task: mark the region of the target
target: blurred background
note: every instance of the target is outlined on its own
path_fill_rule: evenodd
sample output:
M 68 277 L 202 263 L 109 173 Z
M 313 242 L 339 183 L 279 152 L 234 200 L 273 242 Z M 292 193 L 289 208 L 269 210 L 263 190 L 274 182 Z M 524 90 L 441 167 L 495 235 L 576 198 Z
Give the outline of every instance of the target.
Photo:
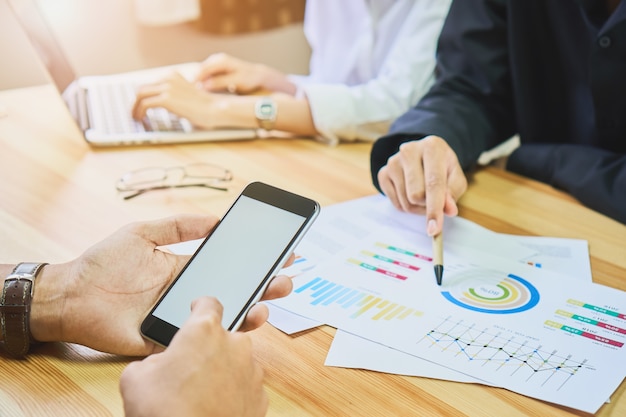
M 267 64 L 288 73 L 307 74 L 310 49 L 303 34 L 302 21 L 305 0 L 0 0 L 0 89 L 18 88 L 48 82 L 45 73 L 20 27 L 14 19 L 8 2 L 33 1 L 40 9 L 78 75 L 106 74 L 193 61 L 202 61 L 212 53 L 225 52 L 243 59 Z

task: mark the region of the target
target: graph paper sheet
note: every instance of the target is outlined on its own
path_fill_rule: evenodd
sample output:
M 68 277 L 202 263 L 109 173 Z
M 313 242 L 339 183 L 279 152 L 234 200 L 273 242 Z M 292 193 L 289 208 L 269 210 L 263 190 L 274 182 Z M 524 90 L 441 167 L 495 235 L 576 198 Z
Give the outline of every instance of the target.
M 620 384 L 624 376 L 623 364 L 626 360 L 626 293 L 537 267 L 520 261 L 530 257 L 521 247 L 506 244 L 494 234 L 479 234 L 488 241 L 468 244 L 473 226 L 447 221 L 444 285 L 437 287 L 433 274 L 431 241 L 423 232 L 424 225 L 400 213 L 394 213 L 379 200 L 373 199 L 370 204 L 356 205 L 348 219 L 334 220 L 335 234 L 346 234 L 354 238 L 334 240 L 315 232 L 299 250 L 300 257 L 294 267 L 294 291 L 289 297 L 271 302 L 281 308 L 452 370 L 452 374 L 463 375 L 457 380 L 477 381 L 501 387 L 536 398 L 593 413 L 599 408 Z

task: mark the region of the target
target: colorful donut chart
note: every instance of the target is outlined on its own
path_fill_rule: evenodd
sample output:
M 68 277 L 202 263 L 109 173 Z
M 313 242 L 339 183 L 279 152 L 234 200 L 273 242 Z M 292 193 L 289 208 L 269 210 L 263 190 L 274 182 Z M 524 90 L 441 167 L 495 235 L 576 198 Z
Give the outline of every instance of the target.
M 505 278 L 475 277 L 459 280 L 449 290 L 440 292 L 447 300 L 463 308 L 482 313 L 497 314 L 510 314 L 522 312 L 530 309 L 538 304 L 540 297 L 539 293 L 533 285 L 521 277 L 509 273 Z

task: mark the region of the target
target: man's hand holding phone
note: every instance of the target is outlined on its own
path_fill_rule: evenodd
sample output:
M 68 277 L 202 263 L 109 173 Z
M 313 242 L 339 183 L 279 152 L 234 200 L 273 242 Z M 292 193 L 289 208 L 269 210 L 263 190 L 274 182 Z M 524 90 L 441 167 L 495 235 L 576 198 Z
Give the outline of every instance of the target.
M 132 363 L 122 373 L 120 387 L 124 402 L 124 408 L 126 417 L 143 416 L 157 417 L 177 415 L 189 417 L 202 416 L 236 416 L 249 417 L 264 416 L 268 407 L 268 398 L 263 386 L 263 370 L 252 354 L 252 345 L 248 336 L 240 332 L 227 332 L 221 325 L 223 307 L 215 298 L 201 297 L 193 301 L 190 317 L 172 340 L 167 350 Z
M 293 250 L 319 214 L 320 208 L 318 203 L 308 198 L 259 182 L 254 182 L 247 185 L 217 225 L 204 240 L 180 273 L 157 302 L 141 324 L 141 333 L 145 338 L 162 346 L 167 346 L 189 317 L 189 304 L 199 296 L 209 296 L 217 298 L 224 308 L 222 325 L 226 330 L 235 331 L 241 328 L 248 330 L 262 324 L 267 318 L 266 306 L 257 305 L 257 301 L 283 296 L 287 290 L 291 291 L 291 282 L 285 282 L 284 277 L 273 279 L 278 271 L 293 261 Z
M 163 349 L 142 337 L 139 331 L 140 323 L 159 296 L 178 274 L 189 260 L 191 256 L 177 255 L 158 250 L 157 247 L 206 237 L 220 221 L 216 216 L 200 215 L 178 215 L 158 220 L 130 223 L 105 239 L 86 250 L 82 255 L 71 262 L 47 265 L 38 278 L 32 306 L 30 325 L 33 336 L 39 341 L 58 341 L 76 343 L 104 352 L 130 356 L 144 356 Z M 287 296 L 292 290 L 291 278 L 277 275 L 271 282 L 261 299 L 267 300 Z M 251 330 L 263 324 L 267 318 L 267 307 L 259 304 L 250 310 L 240 330 Z M 189 311 L 190 305 L 180 307 Z
M 284 297 L 292 293 L 293 285 L 291 277 L 284 275 L 277 275 L 271 280 L 260 301 L 271 300 Z M 253 330 L 263 325 L 267 320 L 269 316 L 269 311 L 266 305 L 257 303 L 249 310 L 242 325 L 238 330 L 244 332 Z M 292 253 L 284 266 L 285 267 L 292 265 L 295 259 L 295 255 Z

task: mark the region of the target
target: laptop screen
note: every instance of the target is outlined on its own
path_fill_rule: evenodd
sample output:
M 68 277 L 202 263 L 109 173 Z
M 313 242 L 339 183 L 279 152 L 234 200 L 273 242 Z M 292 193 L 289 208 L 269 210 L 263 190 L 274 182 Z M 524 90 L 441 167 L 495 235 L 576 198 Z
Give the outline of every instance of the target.
M 68 85 L 75 80 L 75 74 L 59 43 L 38 7 L 35 0 L 8 0 L 8 4 L 12 9 L 17 19 L 33 46 L 33 48 L 47 69 L 49 74 L 60 93 L 62 93 Z

